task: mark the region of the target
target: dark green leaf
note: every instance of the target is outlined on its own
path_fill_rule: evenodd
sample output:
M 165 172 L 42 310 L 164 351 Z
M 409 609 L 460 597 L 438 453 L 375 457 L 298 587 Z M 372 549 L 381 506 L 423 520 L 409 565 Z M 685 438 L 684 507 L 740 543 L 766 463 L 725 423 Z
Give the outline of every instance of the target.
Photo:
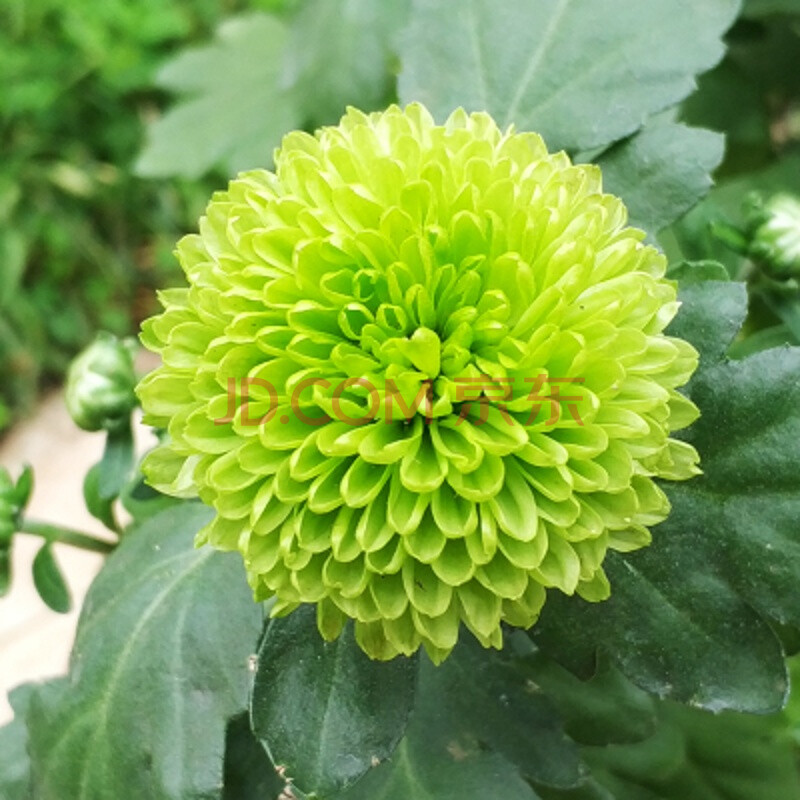
M 756 18 L 777 14 L 800 14 L 800 0 L 746 0 L 743 11 L 743 17 Z
M 238 556 L 193 548 L 194 533 L 209 519 L 209 510 L 197 504 L 184 504 L 154 517 L 124 539 L 93 584 L 82 612 L 68 679 L 35 692 L 28 717 L 36 800 L 106 800 L 110 798 L 147 798 L 151 800 L 183 800 L 187 798 L 217 798 L 222 785 L 225 730 L 229 719 L 246 708 L 248 687 L 248 658 L 254 652 L 262 624 L 262 609 L 252 601 Z
M 599 605 L 553 596 L 534 632 L 543 646 L 572 669 L 591 672 L 595 648 L 605 650 L 628 677 L 648 691 L 707 708 L 767 711 L 781 707 L 787 688 L 781 647 L 767 621 L 800 624 L 800 538 L 796 521 L 800 515 L 800 474 L 797 469 L 800 443 L 800 350 L 791 348 L 769 351 L 735 362 L 722 359 L 745 312 L 745 295 L 737 284 L 707 282 L 689 286 L 681 295 L 684 304 L 672 331 L 690 339 L 702 353 L 701 368 L 690 385 L 690 394 L 703 413 L 686 436 L 700 451 L 704 475 L 684 484 L 665 486 L 674 507 L 669 519 L 653 531 L 654 544 L 640 552 L 609 557 L 607 564 L 612 588 L 611 600 Z
M 27 751 L 28 736 L 25 718 L 31 687 L 23 686 L 12 691 L 9 695 L 9 700 L 15 715 L 13 721 L 0 729 L 0 796 L 5 800 L 28 800 L 30 796 L 30 761 Z
M 254 736 L 251 730 L 248 716 L 244 714 L 235 718 L 228 724 L 224 766 L 224 786 L 222 800 L 275 800 L 284 788 L 286 782 L 280 778 L 262 746 Z
M 649 115 L 683 99 L 694 88 L 693 76 L 713 66 L 724 53 L 720 36 L 733 21 L 739 6 L 737 0 L 653 0 L 636 6 L 635 13 L 627 0 L 504 0 L 413 0 L 412 20 L 401 42 L 400 96 L 403 101 L 422 100 L 440 119 L 459 105 L 471 110 L 488 110 L 501 125 L 516 124 L 519 129 L 539 131 L 552 149 L 584 150 L 608 144 L 636 131 Z
M 723 579 L 707 551 L 681 541 L 683 536 L 694 540 L 705 533 L 702 528 L 694 529 L 690 510 L 684 515 L 672 492 L 673 510 L 669 520 L 655 530 L 656 543 L 642 552 L 627 555 L 609 554 L 606 563 L 612 590 L 611 599 L 599 605 L 554 594 L 533 631 L 538 643 L 576 673 L 588 677 L 594 670 L 594 653 L 598 650 L 607 652 L 625 675 L 648 692 L 698 706 L 715 709 L 731 708 L 758 713 L 781 707 L 787 687 L 781 647 L 769 627 Z
M 333 643 L 324 642 L 317 629 L 314 606 L 303 606 L 287 617 L 270 622 L 260 649 L 253 691 L 251 714 L 253 730 L 268 750 L 274 764 L 285 768 L 286 773 L 301 790 L 325 795 L 350 785 L 378 763 L 389 757 L 402 737 L 414 702 L 416 678 L 416 660 L 400 657 L 386 663 L 371 661 L 355 642 L 351 626 Z
M 348 104 L 365 111 L 375 110 L 387 104 L 387 97 L 391 96 L 394 78 L 389 69 L 391 39 L 407 20 L 410 0 L 308 0 L 301 8 L 292 23 L 291 35 L 286 51 L 283 85 L 290 86 L 304 120 L 316 125 L 336 123 Z
M 451 721 L 453 737 L 473 739 L 501 754 L 527 777 L 546 785 L 562 787 L 576 786 L 580 781 L 581 775 L 577 747 L 565 736 L 560 718 L 549 698 L 528 678 L 526 673 L 509 663 L 507 654 L 485 649 L 472 637 L 462 638 L 457 647 L 438 669 L 426 672 L 431 694 L 435 694 L 439 708 Z
M 61 613 L 68 613 L 72 607 L 72 601 L 69 591 L 59 567 L 54 557 L 51 544 L 46 542 L 40 549 L 34 559 L 32 569 L 34 585 L 43 601 L 54 611 Z
M 747 70 L 738 66 L 729 57 L 717 67 L 699 78 L 697 91 L 684 101 L 681 108 L 681 119 L 689 125 L 710 129 L 726 134 L 726 163 L 736 162 L 737 168 L 757 165 L 770 157 L 772 150 L 767 104 L 766 99 Z
M 788 296 L 775 294 L 767 291 L 761 294 L 761 299 L 790 332 L 793 341 L 800 341 L 800 298 L 793 294 Z
M 229 19 L 220 26 L 214 44 L 183 52 L 166 65 L 159 76 L 159 83 L 163 88 L 183 93 L 187 97 L 150 126 L 146 146 L 137 164 L 138 173 L 151 177 L 180 175 L 186 177 L 196 177 L 221 164 L 230 175 L 245 169 L 270 166 L 273 151 L 284 133 L 300 126 L 302 119 L 291 92 L 279 86 L 287 34 L 285 26 L 279 19 L 264 14 L 252 13 L 244 16 Z
M 336 795 L 336 800 L 462 800 L 484 798 L 501 798 L 505 800 L 535 800 L 538 796 L 522 778 L 516 769 L 500 754 L 487 751 L 470 735 L 464 735 L 441 702 L 436 675 L 437 669 L 424 657 L 421 661 L 419 694 L 407 735 L 387 762 L 370 772 L 347 791 Z
M 120 429 L 111 431 L 107 435 L 103 456 L 99 464 L 96 487 L 99 498 L 104 501 L 109 501 L 114 499 L 120 494 L 130 475 L 134 462 L 134 444 L 130 425 L 127 421 Z
M 641 228 L 653 235 L 688 211 L 712 186 L 710 174 L 721 162 L 724 150 L 724 141 L 722 135 L 669 122 L 651 122 L 631 138 L 616 145 L 601 156 L 598 161 L 603 171 L 604 189 L 621 197 L 628 207 L 631 225 Z

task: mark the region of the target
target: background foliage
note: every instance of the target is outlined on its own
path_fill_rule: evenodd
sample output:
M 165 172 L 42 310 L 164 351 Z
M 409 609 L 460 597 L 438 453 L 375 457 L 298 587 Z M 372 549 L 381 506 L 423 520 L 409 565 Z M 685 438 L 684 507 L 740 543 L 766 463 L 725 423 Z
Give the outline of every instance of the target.
M 222 14 L 250 7 L 273 8 L 271 0 L 169 0 L 111 0 L 101 3 L 64 3 L 57 0 L 8 0 L 0 5 L 0 72 L 3 76 L 0 110 L 0 318 L 0 431 L 14 415 L 28 410 L 41 384 L 62 374 L 69 359 L 101 327 L 118 333 L 132 332 L 151 306 L 153 290 L 177 273 L 171 253 L 175 239 L 195 221 L 215 182 L 150 182 L 134 176 L 130 167 L 140 147 L 144 121 L 157 113 L 165 98 L 152 84 L 153 73 L 176 45 L 207 36 Z

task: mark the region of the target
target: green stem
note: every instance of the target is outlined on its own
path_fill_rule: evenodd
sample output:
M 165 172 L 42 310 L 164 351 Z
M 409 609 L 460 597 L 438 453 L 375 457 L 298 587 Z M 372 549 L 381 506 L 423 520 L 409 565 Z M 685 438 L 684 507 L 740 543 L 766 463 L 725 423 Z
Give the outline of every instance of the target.
M 21 522 L 19 532 L 40 536 L 49 542 L 58 542 L 89 551 L 107 554 L 112 553 L 117 544 L 100 540 L 81 532 L 46 523 L 26 519 Z

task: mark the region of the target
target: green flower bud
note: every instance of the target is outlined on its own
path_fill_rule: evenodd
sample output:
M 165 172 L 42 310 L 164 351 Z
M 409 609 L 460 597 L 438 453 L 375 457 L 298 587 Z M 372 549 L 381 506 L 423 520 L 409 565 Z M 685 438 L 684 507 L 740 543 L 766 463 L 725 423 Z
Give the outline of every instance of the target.
M 800 277 L 800 200 L 788 194 L 777 194 L 753 212 L 752 226 L 754 230 L 749 250 L 751 257 L 762 265 L 764 269 L 779 278 Z
M 121 341 L 108 333 L 100 333 L 93 342 L 73 360 L 68 371 L 65 398 L 66 405 L 73 420 L 79 427 L 87 431 L 110 430 L 125 422 L 136 405 L 135 387 L 136 381 L 133 359 L 135 350 L 133 340 Z
M 608 550 L 630 551 L 650 543 L 650 528 L 668 516 L 669 501 L 654 479 L 684 480 L 698 473 L 696 451 L 669 435 L 697 418 L 696 407 L 677 391 L 695 371 L 698 356 L 688 343 L 663 333 L 679 307 L 663 254 L 643 243 L 644 233 L 626 226 L 626 210 L 620 199 L 603 193 L 597 166 L 573 165 L 564 153 L 550 154 L 537 134 L 500 130 L 488 114 L 458 111 L 439 127 L 420 104 L 367 115 L 351 108 L 338 127 L 287 135 L 276 155 L 276 172 L 248 171 L 214 196 L 197 234 L 182 239 L 177 252 L 190 285 L 162 293 L 163 313 L 145 323 L 141 340 L 164 360 L 138 387 L 147 421 L 171 435 L 144 461 L 150 483 L 166 494 L 197 495 L 218 512 L 198 541 L 242 553 L 257 599 L 275 596 L 274 614 L 288 613 L 302 603 L 317 603 L 319 629 L 326 638 L 336 638 L 347 618 L 355 619 L 357 640 L 370 657 L 386 659 L 424 647 L 437 662 L 454 648 L 462 623 L 486 646 L 501 647 L 503 623 L 529 628 L 539 616 L 548 588 L 601 601 L 610 591 L 602 563 Z

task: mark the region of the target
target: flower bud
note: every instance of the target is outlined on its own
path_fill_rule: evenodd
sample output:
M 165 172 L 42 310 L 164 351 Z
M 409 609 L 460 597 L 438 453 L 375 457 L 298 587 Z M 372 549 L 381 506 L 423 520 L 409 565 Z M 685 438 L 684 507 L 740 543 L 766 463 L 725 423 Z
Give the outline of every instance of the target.
M 71 364 L 68 372 L 65 399 L 68 410 L 74 422 L 81 428 L 88 431 L 109 430 L 116 428 L 127 419 L 136 404 L 134 389 L 136 382 L 133 360 L 134 346 L 132 340 L 122 341 L 107 333 L 101 333 Z
M 760 263 L 766 271 L 778 278 L 800 277 L 800 200 L 789 194 L 776 194 L 752 213 L 753 231 L 749 252 L 750 256 Z

